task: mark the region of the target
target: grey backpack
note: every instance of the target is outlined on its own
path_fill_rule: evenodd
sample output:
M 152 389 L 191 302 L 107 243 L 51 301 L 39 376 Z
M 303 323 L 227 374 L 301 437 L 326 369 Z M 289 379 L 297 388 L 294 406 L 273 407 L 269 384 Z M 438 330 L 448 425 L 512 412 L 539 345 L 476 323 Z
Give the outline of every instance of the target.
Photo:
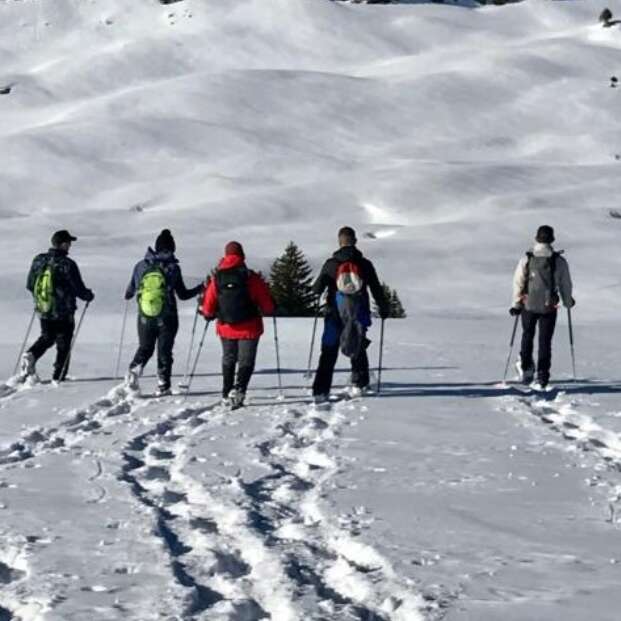
M 556 280 L 556 265 L 561 252 L 555 252 L 549 257 L 535 256 L 532 252 L 528 252 L 525 270 L 525 287 L 523 293 L 526 296 L 525 307 L 527 311 L 538 313 L 546 313 L 554 311 L 560 301 L 558 291 Z

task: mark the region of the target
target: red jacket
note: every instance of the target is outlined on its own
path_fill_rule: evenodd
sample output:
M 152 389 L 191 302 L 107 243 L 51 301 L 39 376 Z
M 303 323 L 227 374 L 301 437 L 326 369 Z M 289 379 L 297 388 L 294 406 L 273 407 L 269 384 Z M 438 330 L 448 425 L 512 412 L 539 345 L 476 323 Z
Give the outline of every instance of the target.
M 263 321 L 261 316 L 233 324 L 228 324 L 217 320 L 217 333 L 220 337 L 234 340 L 251 339 L 258 339 L 263 333 Z M 257 306 L 263 315 L 272 315 L 275 307 L 269 288 L 263 279 L 253 271 L 249 271 L 248 290 L 251 299 Z M 205 317 L 216 317 L 218 307 L 216 282 L 212 277 L 205 294 L 201 311 Z M 244 266 L 244 259 L 237 255 L 227 255 L 220 261 L 218 269 L 229 269 Z

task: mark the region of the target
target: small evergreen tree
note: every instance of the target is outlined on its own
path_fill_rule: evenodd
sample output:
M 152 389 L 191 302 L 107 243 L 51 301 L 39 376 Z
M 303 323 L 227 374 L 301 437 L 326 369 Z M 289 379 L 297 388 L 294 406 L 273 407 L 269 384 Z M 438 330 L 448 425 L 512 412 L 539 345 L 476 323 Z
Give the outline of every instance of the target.
M 312 270 L 303 253 L 294 242 L 289 242 L 283 254 L 271 265 L 269 282 L 272 294 L 279 314 L 294 317 L 306 317 L 314 315 L 314 295 L 312 291 Z
M 396 319 L 408 317 L 396 290 L 392 289 L 384 282 L 382 282 L 382 288 L 384 292 L 384 295 L 389 305 L 389 318 Z M 374 316 L 379 317 L 379 310 L 376 303 L 374 301 Z

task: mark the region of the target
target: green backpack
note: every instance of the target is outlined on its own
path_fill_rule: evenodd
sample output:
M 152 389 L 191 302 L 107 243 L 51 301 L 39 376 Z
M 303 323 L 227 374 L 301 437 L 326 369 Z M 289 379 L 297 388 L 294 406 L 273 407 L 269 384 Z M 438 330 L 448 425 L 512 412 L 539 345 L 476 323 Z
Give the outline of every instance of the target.
M 54 273 L 54 267 L 51 261 L 40 272 L 35 282 L 34 291 L 35 307 L 37 312 L 43 315 L 49 314 L 53 311 L 55 298 Z
M 167 287 L 165 275 L 159 267 L 152 267 L 144 273 L 140 281 L 138 292 L 138 303 L 140 311 L 145 317 L 154 318 L 160 316 L 166 304 L 167 294 Z

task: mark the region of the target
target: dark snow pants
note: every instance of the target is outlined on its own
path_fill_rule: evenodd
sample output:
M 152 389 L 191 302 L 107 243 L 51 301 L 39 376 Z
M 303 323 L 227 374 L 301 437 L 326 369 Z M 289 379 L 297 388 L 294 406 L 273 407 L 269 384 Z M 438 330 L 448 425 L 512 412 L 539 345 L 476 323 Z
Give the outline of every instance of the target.
M 521 359 L 522 369 L 527 370 L 534 368 L 533 354 L 535 334 L 538 326 L 539 333 L 538 338 L 538 348 L 537 379 L 544 384 L 548 383 L 550 375 L 552 352 L 552 339 L 554 334 L 557 317 L 557 311 L 546 313 L 536 313 L 524 310 L 521 314 L 523 330 L 520 355 Z
M 40 321 L 41 325 L 41 334 L 39 338 L 28 351 L 34 356 L 35 362 L 41 358 L 45 353 L 49 349 L 56 344 L 57 350 L 56 360 L 54 364 L 53 379 L 57 381 L 64 381 L 68 372 L 69 364 L 70 349 L 75 327 L 74 316 L 68 318 L 55 320 L 42 318 Z
M 340 324 L 330 318 L 326 318 L 324 328 L 320 358 L 313 385 L 313 395 L 329 395 L 332 386 L 334 369 L 339 355 L 340 337 Z M 369 363 L 366 349 L 370 343 L 365 336 L 365 346 L 357 356 L 351 359 L 352 384 L 360 388 L 366 388 L 370 382 L 369 373 Z
M 173 349 L 178 327 L 178 318 L 175 314 L 157 318 L 148 318 L 139 313 L 138 318 L 138 326 L 139 346 L 132 362 L 130 368 L 138 367 L 143 368 L 153 355 L 157 344 L 157 371 L 159 383 L 165 388 L 169 388 L 173 362 Z
M 222 358 L 222 365 L 223 383 L 222 394 L 225 399 L 231 391 L 235 387 L 240 393 L 245 393 L 254 370 L 255 365 L 259 339 L 233 339 L 221 338 L 223 355 Z M 235 382 L 235 375 L 237 367 L 237 377 Z

